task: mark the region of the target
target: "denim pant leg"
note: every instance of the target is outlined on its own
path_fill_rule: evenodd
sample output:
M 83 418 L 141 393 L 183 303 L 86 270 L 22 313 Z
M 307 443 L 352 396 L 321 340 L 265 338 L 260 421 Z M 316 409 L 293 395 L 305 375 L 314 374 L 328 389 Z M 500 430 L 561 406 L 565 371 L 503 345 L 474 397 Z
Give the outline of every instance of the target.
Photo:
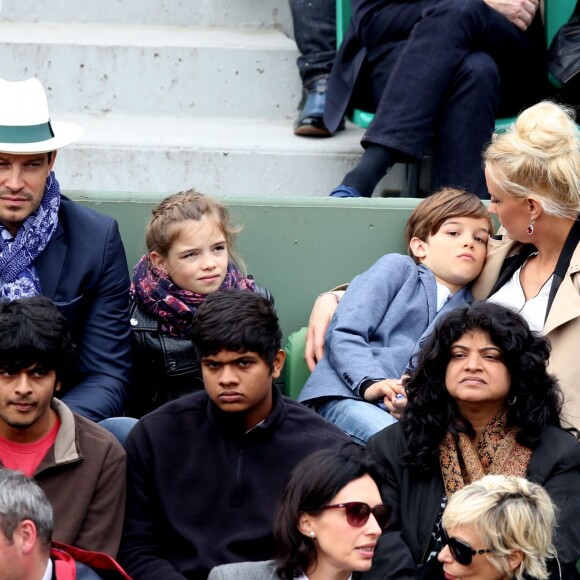
M 329 75 L 336 53 L 336 13 L 335 0 L 289 0 L 293 21 L 295 39 L 301 56 L 297 59 L 297 63 L 303 86 L 308 85 L 319 78 Z
M 480 0 L 441 0 L 423 12 L 423 17 L 416 23 L 394 68 L 382 95 L 374 120 L 363 139 L 363 144 L 375 143 L 390 147 L 406 155 L 417 159 L 421 157 L 430 138 L 445 100 L 449 98 L 450 92 L 457 71 L 469 53 L 480 51 L 487 52 L 495 58 L 520 60 L 534 49 L 528 35 L 520 31 L 503 16 Z M 470 129 L 455 126 L 455 135 Z M 486 125 L 488 120 L 482 111 Z
M 343 398 L 345 399 L 334 399 L 321 405 L 317 410 L 318 414 L 338 427 L 351 437 L 355 443 L 362 445 L 366 445 L 369 439 L 375 434 L 384 428 L 396 422 L 395 418 L 391 416 L 388 412 L 373 404 L 362 400 Z
M 112 418 L 104 419 L 97 424 L 106 429 L 115 436 L 124 448 L 126 439 L 129 433 L 138 421 L 138 419 L 130 417 L 114 417 Z

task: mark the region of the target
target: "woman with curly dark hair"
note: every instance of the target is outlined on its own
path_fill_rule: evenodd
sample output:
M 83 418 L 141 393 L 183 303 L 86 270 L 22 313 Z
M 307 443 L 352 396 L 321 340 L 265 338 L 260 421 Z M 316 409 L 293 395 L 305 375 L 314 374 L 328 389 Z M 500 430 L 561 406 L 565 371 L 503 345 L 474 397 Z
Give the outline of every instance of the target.
M 293 471 L 285 490 L 274 526 L 274 536 L 278 557 L 275 561 L 248 562 L 218 566 L 210 573 L 209 580 L 352 580 L 359 577 L 357 573 L 370 568 L 378 539 L 388 520 L 390 508 L 382 503 L 379 488 L 381 477 L 377 466 L 364 448 L 351 442 L 340 447 L 318 451 L 301 461 Z
M 377 434 L 369 443 L 369 450 L 388 471 L 382 490 L 383 500 L 394 507 L 389 529 L 380 540 L 370 579 L 441 578 L 440 565 L 434 557 L 441 547 L 441 516 L 448 498 L 455 492 L 488 474 L 525 477 L 544 486 L 560 510 L 556 540 L 557 559 L 552 562 L 552 578 L 576 578 L 575 564 L 580 555 L 580 446 L 577 438 L 563 429 L 560 422 L 562 396 L 557 380 L 546 372 L 551 347 L 546 339 L 530 330 L 523 318 L 514 311 L 493 303 L 477 302 L 454 310 L 440 323 L 422 348 L 407 387 L 408 403 L 401 421 Z

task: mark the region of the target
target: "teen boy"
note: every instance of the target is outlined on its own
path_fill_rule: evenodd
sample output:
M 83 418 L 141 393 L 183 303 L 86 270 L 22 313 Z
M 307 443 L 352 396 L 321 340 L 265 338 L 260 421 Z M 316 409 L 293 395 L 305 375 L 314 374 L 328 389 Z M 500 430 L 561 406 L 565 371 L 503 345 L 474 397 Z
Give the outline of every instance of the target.
M 205 391 L 186 396 L 165 405 L 140 420 L 130 433 L 126 446 L 128 457 L 128 499 L 120 560 L 130 575 L 141 580 L 206 578 L 211 568 L 219 564 L 248 560 L 263 560 L 273 557 L 273 517 L 284 485 L 293 467 L 303 458 L 316 450 L 340 444 L 348 439 L 341 431 L 301 405 L 281 395 L 272 382 L 280 375 L 286 355 L 280 348 L 281 333 L 275 311 L 267 300 L 252 292 L 228 291 L 211 294 L 198 309 L 193 324 L 193 340 L 200 357 Z
M 443 189 L 420 203 L 410 216 L 406 230 L 406 241 L 411 257 L 395 254 L 388 254 L 379 259 L 371 268 L 353 280 L 338 307 L 326 334 L 325 355 L 317 365 L 299 396 L 300 401 L 314 408 L 319 414 L 339 427 L 358 443 L 365 444 L 372 435 L 396 420 L 383 407 L 396 408 L 397 401 L 404 402 L 404 391 L 401 381 L 411 358 L 440 317 L 454 308 L 471 301 L 471 293 L 466 286 L 478 276 L 484 265 L 489 234 L 492 229 L 487 209 L 476 196 L 454 189 Z
M 35 479 L 48 497 L 54 512 L 54 539 L 86 550 L 104 552 L 115 557 L 120 541 L 125 501 L 125 454 L 121 446 L 110 433 L 92 421 L 73 413 L 64 402 L 55 398 L 55 394 L 61 387 L 61 378 L 71 362 L 72 349 L 65 318 L 48 297 L 38 296 L 9 302 L 0 302 L 0 466 L 19 471 Z

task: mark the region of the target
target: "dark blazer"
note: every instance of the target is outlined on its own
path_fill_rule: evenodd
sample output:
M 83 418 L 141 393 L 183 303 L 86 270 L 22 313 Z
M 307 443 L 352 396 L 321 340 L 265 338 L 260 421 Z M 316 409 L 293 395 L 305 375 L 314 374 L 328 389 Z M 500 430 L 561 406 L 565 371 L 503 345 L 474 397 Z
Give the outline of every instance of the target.
M 330 76 L 324 115 L 324 123 L 332 133 L 336 130 L 349 105 L 358 76 L 370 50 L 380 45 L 385 45 L 391 42 L 398 42 L 408 37 L 415 23 L 419 20 L 424 9 L 433 4 L 433 0 L 352 0 L 352 21 L 336 56 Z
M 401 580 L 414 578 L 419 564 L 425 561 L 427 548 L 436 520 L 444 493 L 443 479 L 439 468 L 423 478 L 418 478 L 403 465 L 402 457 L 407 447 L 407 440 L 398 422 L 378 433 L 369 441 L 369 450 L 386 470 L 386 477 L 381 490 L 383 501 L 394 508 L 388 528 L 381 536 L 370 572 L 363 575 L 364 579 L 374 578 L 384 580 L 394 579 Z M 555 537 L 555 543 L 563 579 L 577 578 L 575 565 L 580 555 L 580 443 L 574 436 L 559 428 L 550 425 L 543 433 L 540 443 L 533 451 L 526 475 L 527 479 L 544 486 L 558 509 L 558 524 Z M 556 564 L 552 569 L 551 579 L 560 579 Z
M 57 229 L 44 251 L 33 263 L 40 280 L 42 294 L 52 299 L 67 320 L 77 349 L 71 372 L 64 376 L 60 395 L 72 410 L 95 421 L 122 414 L 127 396 L 131 358 L 131 344 L 129 320 L 129 279 L 125 253 L 116 220 L 84 207 L 62 195 Z

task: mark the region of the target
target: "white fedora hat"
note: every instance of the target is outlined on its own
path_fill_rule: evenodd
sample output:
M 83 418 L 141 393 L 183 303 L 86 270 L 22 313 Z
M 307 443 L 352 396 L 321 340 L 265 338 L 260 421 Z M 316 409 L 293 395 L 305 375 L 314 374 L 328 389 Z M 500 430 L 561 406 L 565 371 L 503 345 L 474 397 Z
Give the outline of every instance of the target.
M 77 140 L 83 133 L 83 128 L 73 123 L 50 121 L 47 98 L 43 87 L 39 80 L 34 78 L 23 81 L 12 82 L 0 78 L 0 152 L 16 154 L 31 154 L 49 152 L 63 147 Z

